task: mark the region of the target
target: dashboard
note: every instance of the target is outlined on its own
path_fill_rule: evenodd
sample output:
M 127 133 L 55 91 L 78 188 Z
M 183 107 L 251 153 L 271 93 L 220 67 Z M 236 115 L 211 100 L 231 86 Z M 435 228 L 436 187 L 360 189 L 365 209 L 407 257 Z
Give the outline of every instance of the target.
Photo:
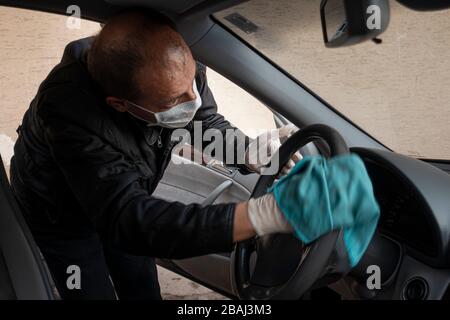
M 392 152 L 382 150 L 359 148 L 355 148 L 351 151 L 356 153 L 363 159 L 373 184 L 375 195 L 380 206 L 381 213 L 377 231 L 398 241 L 415 257 L 422 260 L 431 265 L 438 267 L 450 267 L 450 175 L 443 171 L 425 162 Z
M 348 298 L 379 299 L 440 299 L 444 297 L 450 298 L 450 174 L 422 161 L 384 150 L 361 148 L 352 148 L 351 152 L 358 154 L 363 160 L 373 184 L 375 196 L 380 206 L 380 218 L 375 236 L 361 261 L 348 275 L 335 284 L 333 289 Z M 367 290 L 366 281 L 368 277 L 367 266 L 377 265 L 381 268 L 382 290 Z
M 436 238 L 436 231 L 433 226 L 432 215 L 429 207 L 420 194 L 410 185 L 405 181 L 396 176 L 394 172 L 385 166 L 377 163 L 367 158 L 365 164 L 371 178 L 374 188 L 375 195 L 380 207 L 380 218 L 378 226 L 379 232 L 401 242 L 413 250 L 427 256 L 434 257 L 438 254 L 438 242 Z

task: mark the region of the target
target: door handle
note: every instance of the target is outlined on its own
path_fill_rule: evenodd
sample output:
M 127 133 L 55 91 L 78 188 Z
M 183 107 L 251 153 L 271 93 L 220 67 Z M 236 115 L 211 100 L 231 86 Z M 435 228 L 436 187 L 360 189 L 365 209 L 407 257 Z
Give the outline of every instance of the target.
M 233 184 L 232 180 L 226 180 L 223 182 L 218 186 L 205 198 L 201 204 L 202 207 L 213 204 L 217 198 L 229 188 Z
M 221 173 L 229 176 L 232 175 L 233 171 L 225 166 L 221 161 L 215 159 L 211 159 L 207 164 L 207 167 Z

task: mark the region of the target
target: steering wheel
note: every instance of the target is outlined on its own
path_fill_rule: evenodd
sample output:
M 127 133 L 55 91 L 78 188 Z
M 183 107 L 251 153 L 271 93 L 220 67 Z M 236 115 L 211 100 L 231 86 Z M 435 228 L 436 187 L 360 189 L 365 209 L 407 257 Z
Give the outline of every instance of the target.
M 332 273 L 338 274 L 337 269 L 349 269 L 349 267 L 337 266 L 342 258 L 343 253 L 342 246 L 337 244 L 342 243 L 342 230 L 335 230 L 322 236 L 306 246 L 292 234 L 275 234 L 257 237 L 237 243 L 231 258 L 231 278 L 235 291 L 240 299 L 300 299 L 319 279 L 323 280 Z M 320 139 L 328 144 L 330 157 L 349 153 L 349 149 L 341 135 L 334 129 L 328 126 L 320 124 L 315 124 L 298 131 L 288 138 L 282 145 L 274 156 L 279 156 L 279 172 L 294 153 L 306 144 L 316 139 Z M 272 185 L 278 173 L 271 175 L 261 175 L 255 186 L 251 197 L 259 197 L 267 193 L 267 189 Z

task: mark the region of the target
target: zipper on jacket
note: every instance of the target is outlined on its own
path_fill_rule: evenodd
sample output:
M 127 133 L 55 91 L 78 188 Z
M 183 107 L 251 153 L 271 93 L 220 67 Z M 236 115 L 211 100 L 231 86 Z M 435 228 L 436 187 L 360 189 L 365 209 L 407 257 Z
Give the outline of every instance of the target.
M 160 148 L 163 146 L 162 141 L 161 135 L 162 135 L 163 128 L 161 128 L 157 141 L 157 145 L 159 149 Z

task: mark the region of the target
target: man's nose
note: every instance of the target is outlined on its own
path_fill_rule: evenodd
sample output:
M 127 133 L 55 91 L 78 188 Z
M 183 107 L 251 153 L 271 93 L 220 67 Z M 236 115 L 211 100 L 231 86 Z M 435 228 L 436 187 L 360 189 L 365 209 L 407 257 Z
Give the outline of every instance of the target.
M 188 99 L 189 101 L 194 100 L 197 98 L 196 95 L 196 94 L 193 89 L 194 88 L 190 88 L 191 89 L 187 92 L 188 96 Z

